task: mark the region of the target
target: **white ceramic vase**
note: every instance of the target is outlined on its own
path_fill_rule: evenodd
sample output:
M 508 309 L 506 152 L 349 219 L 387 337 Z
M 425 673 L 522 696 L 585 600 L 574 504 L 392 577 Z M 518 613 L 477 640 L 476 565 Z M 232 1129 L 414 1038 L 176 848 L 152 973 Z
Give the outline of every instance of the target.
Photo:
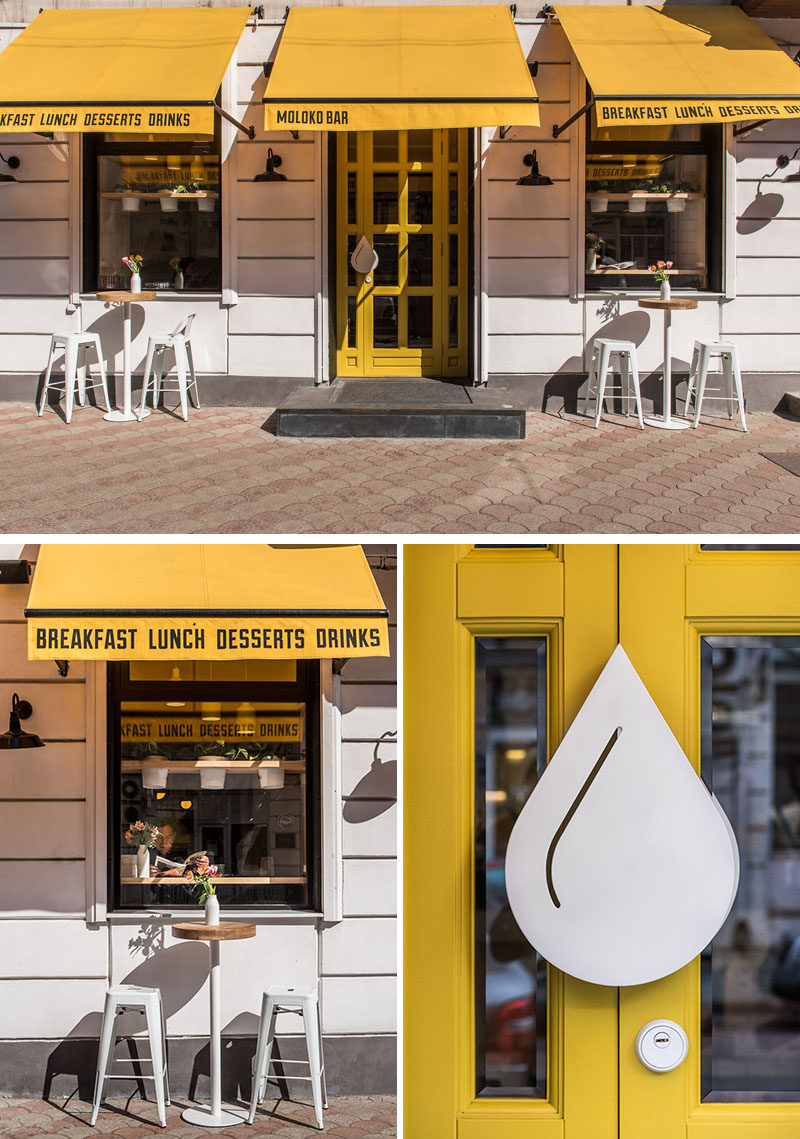
M 150 862 L 148 848 L 144 845 L 139 845 L 137 849 L 136 861 L 137 865 L 137 878 L 141 878 L 149 879 Z
M 219 926 L 220 922 L 219 900 L 215 894 L 206 896 L 205 905 L 205 924 L 210 927 L 214 927 Z
M 140 204 L 140 199 L 135 196 L 131 195 L 129 196 L 122 196 L 121 201 L 121 205 L 123 212 L 138 212 Z
M 586 252 L 586 263 L 585 267 L 588 272 L 592 272 L 596 270 L 597 266 L 597 251 L 589 248 Z
M 216 205 L 216 201 L 213 197 L 197 198 L 198 210 L 201 212 L 206 212 L 213 213 Z
M 136 294 L 141 293 L 142 289 L 141 278 L 140 274 L 135 273 L 131 275 L 130 288 L 131 293 L 135 293 Z
M 669 280 L 665 280 L 660 283 L 660 299 L 664 301 L 671 299 L 671 288 Z
M 178 270 L 175 274 L 174 281 L 174 285 L 175 289 L 180 290 L 184 289 L 184 275 L 182 270 Z
M 603 213 L 608 211 L 609 200 L 607 196 L 598 196 L 589 197 L 590 209 L 592 213 Z

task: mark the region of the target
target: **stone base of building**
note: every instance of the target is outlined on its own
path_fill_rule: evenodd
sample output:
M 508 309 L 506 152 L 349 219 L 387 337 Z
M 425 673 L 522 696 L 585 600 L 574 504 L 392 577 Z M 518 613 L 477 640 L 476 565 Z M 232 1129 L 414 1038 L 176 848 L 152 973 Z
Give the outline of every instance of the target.
M 201 404 L 214 407 L 226 406 L 276 408 L 295 392 L 315 390 L 313 379 L 303 379 L 225 375 L 201 376 L 198 380 Z M 491 375 L 488 389 L 503 387 L 511 395 L 516 406 L 531 411 L 582 410 L 587 377 L 585 373 L 533 373 L 521 375 Z M 743 373 L 743 384 L 747 409 L 751 411 L 785 411 L 785 393 L 800 389 L 800 378 L 797 373 Z M 30 402 L 32 411 L 41 389 L 42 376 L 27 374 L 0 374 L 0 402 Z M 646 413 L 660 410 L 661 376 L 657 373 L 643 379 L 642 390 Z M 678 409 L 682 409 L 687 377 L 686 373 L 675 372 L 673 380 Z M 119 407 L 122 402 L 122 380 L 117 377 L 115 389 L 113 379 L 109 385 Z M 141 396 L 141 376 L 133 376 L 133 402 L 136 407 Z M 174 404 L 178 399 L 170 395 Z
M 71 1038 L 63 1041 L 0 1041 L 0 1096 L 45 1099 L 67 1097 L 78 1091 L 80 1100 L 92 1101 L 98 1043 L 97 1038 Z M 324 1036 L 323 1043 L 328 1095 L 394 1095 L 397 1082 L 397 1044 L 394 1035 L 366 1036 Z M 168 1039 L 170 1086 L 175 1095 L 203 1100 L 209 1096 L 209 1045 L 206 1039 L 192 1037 Z M 250 1099 L 251 1068 L 255 1055 L 256 1037 L 226 1036 L 222 1034 L 222 1095 L 224 1100 Z M 274 1056 L 286 1060 L 305 1058 L 305 1042 L 303 1037 L 277 1037 Z M 113 1081 L 114 1096 L 125 1096 L 151 1084 L 140 1085 L 134 1079 Z M 284 1087 L 291 1096 L 307 1094 L 308 1084 L 287 1078 Z M 133 1055 L 121 1041 L 115 1056 L 129 1058 Z M 146 1041 L 138 1043 L 140 1057 L 148 1056 Z M 142 1072 L 149 1075 L 150 1067 L 144 1063 Z M 291 1064 L 292 1070 L 303 1073 L 303 1069 Z

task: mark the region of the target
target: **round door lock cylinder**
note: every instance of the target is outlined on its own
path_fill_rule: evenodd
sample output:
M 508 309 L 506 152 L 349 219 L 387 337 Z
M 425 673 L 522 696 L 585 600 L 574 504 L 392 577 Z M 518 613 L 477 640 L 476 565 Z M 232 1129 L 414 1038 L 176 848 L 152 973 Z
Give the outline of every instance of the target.
M 658 1019 L 647 1023 L 638 1032 L 635 1043 L 635 1051 L 638 1059 L 645 1067 L 654 1072 L 667 1072 L 675 1069 L 684 1061 L 688 1053 L 689 1046 L 687 1034 L 680 1025 L 670 1020 Z

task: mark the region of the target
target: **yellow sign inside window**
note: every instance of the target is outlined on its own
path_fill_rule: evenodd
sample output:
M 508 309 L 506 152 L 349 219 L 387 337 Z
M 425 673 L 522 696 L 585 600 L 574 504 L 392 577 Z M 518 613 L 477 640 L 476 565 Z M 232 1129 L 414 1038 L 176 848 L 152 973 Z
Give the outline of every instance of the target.
M 145 714 L 123 714 L 121 721 L 121 738 L 123 742 L 172 745 L 216 742 L 260 745 L 272 743 L 298 743 L 303 741 L 303 716 L 297 713 L 271 714 L 249 712 L 245 717 L 232 713 L 222 713 L 220 719 L 212 721 L 203 720 L 200 715 L 182 716 L 164 716 Z

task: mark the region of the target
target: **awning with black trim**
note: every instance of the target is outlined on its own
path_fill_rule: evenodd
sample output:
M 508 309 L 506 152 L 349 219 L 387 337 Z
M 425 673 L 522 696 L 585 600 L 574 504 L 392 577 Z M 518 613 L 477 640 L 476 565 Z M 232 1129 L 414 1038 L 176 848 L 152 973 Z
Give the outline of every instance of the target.
M 249 7 L 228 8 L 78 9 L 42 11 L 0 54 L 0 132 L 97 132 L 161 134 L 214 134 L 215 96 L 251 12 Z
M 739 8 L 708 6 L 571 6 L 558 4 L 555 11 L 591 88 L 598 127 L 647 127 L 693 123 L 722 123 L 745 119 L 800 118 L 800 67 Z
M 360 545 L 279 549 L 266 545 L 228 545 L 89 544 L 83 545 L 44 545 L 39 554 L 26 612 L 28 623 L 28 657 L 32 660 L 228 660 L 294 658 L 345 658 L 389 655 L 388 613 Z
M 290 9 L 269 76 L 265 98 L 265 130 L 307 129 L 318 130 L 406 130 L 508 125 L 539 125 L 538 99 L 508 5 L 304 7 Z

